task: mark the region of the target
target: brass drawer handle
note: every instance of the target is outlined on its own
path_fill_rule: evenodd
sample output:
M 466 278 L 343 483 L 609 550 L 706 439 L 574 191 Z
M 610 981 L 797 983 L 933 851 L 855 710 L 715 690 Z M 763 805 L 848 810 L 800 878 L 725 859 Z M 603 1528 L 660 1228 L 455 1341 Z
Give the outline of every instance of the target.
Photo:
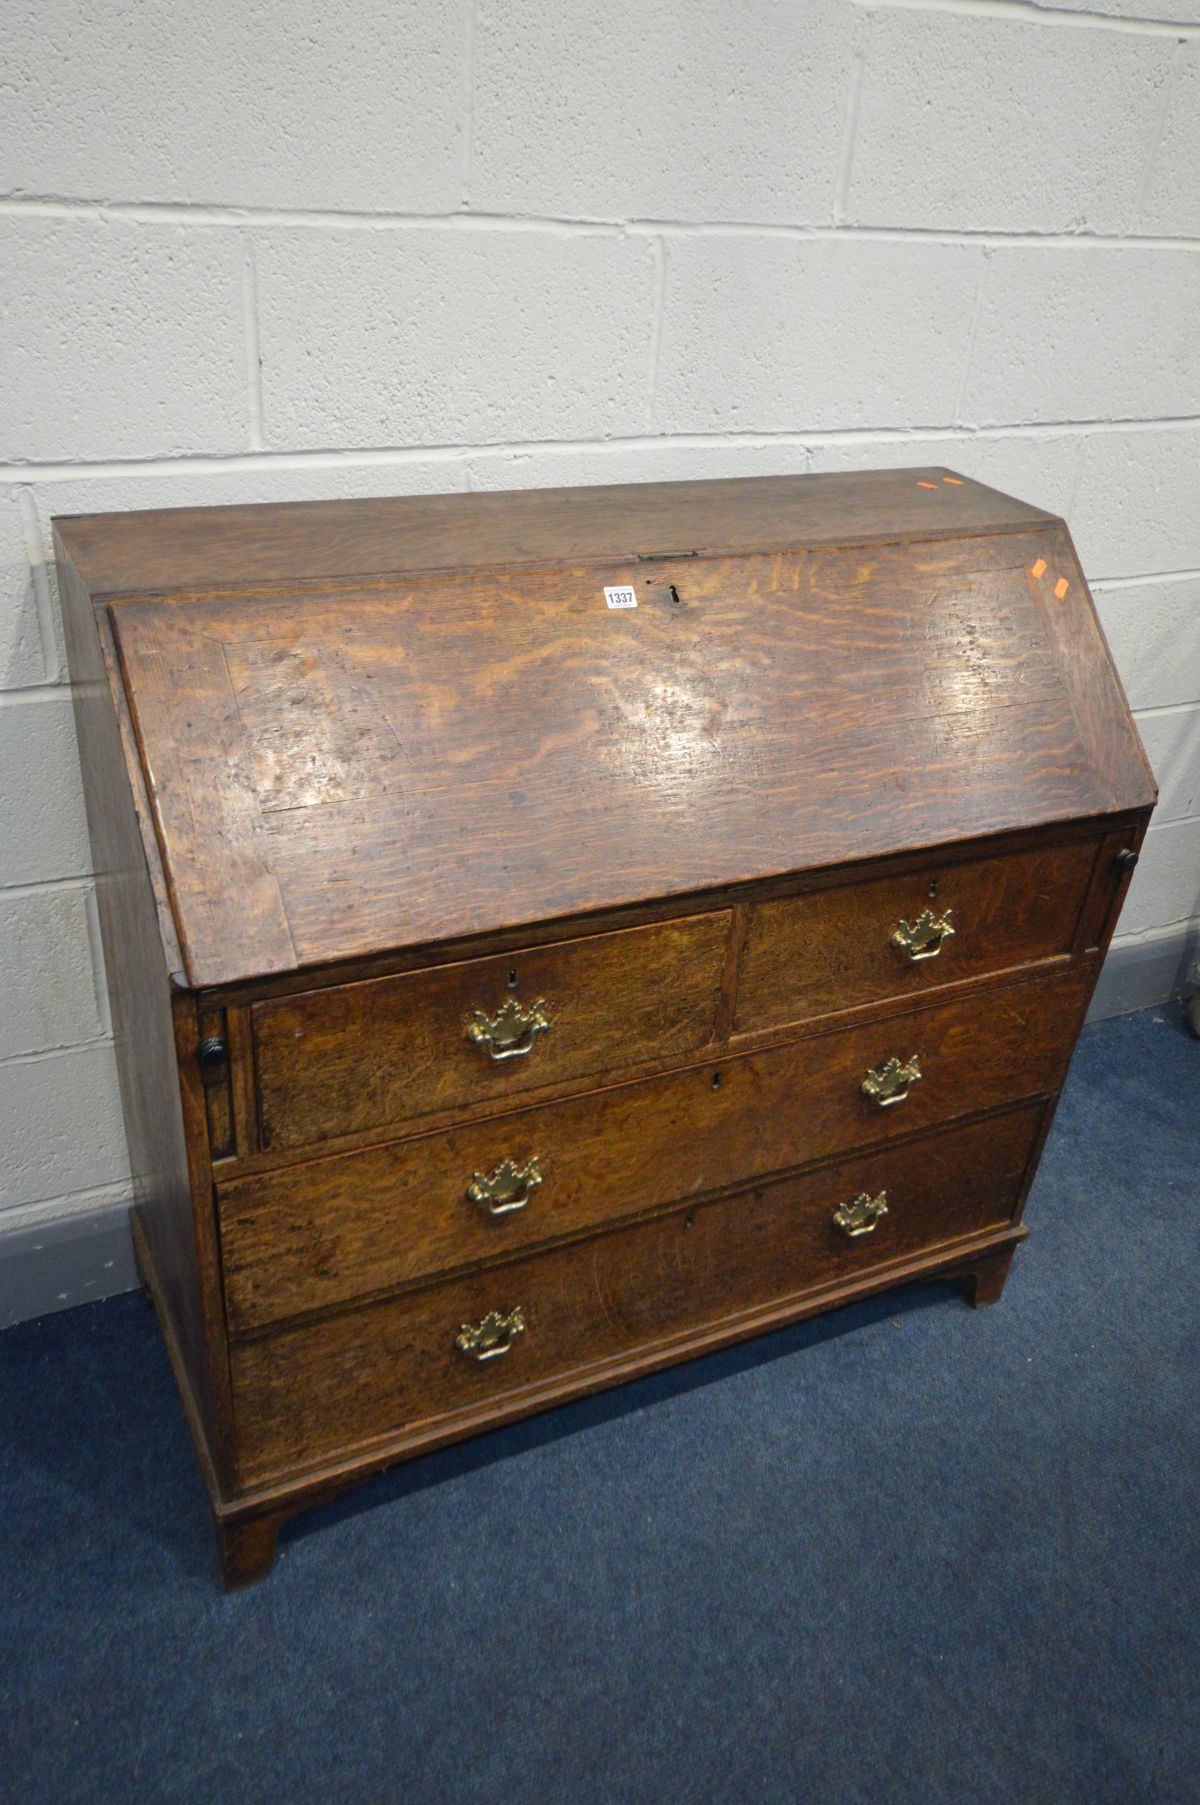
M 884 1189 L 872 1198 L 867 1192 L 861 1192 L 851 1201 L 838 1207 L 833 1214 L 833 1221 L 851 1240 L 874 1232 L 879 1220 L 888 1213 L 887 1194 Z
M 918 1057 L 915 1053 L 903 1064 L 895 1057 L 890 1058 L 880 1070 L 869 1070 L 862 1081 L 861 1092 L 884 1108 L 903 1102 L 908 1095 L 911 1085 L 922 1078 Z
M 477 1170 L 467 1189 L 467 1196 L 470 1201 L 485 1208 L 492 1217 L 499 1217 L 525 1209 L 533 1192 L 542 1182 L 538 1156 L 534 1155 L 525 1166 L 519 1168 L 512 1159 L 506 1158 L 489 1178 Z
M 910 962 L 918 962 L 938 956 L 945 941 L 954 936 L 955 930 L 950 921 L 953 910 L 948 908 L 940 917 L 935 917 L 929 908 L 924 908 L 914 925 L 902 918 L 891 938 L 891 945 L 907 953 Z
M 547 1032 L 551 1024 L 541 998 L 527 1010 L 513 998 L 508 998 L 493 1017 L 489 1017 L 482 1011 L 476 1011 L 466 1030 L 466 1036 L 471 1043 L 486 1048 L 493 1062 L 528 1055 L 538 1034 Z
M 522 1307 L 518 1306 L 506 1314 L 492 1310 L 477 1324 L 462 1324 L 454 1344 L 459 1350 L 481 1362 L 498 1357 L 509 1352 L 516 1338 L 524 1333 L 526 1326 Z

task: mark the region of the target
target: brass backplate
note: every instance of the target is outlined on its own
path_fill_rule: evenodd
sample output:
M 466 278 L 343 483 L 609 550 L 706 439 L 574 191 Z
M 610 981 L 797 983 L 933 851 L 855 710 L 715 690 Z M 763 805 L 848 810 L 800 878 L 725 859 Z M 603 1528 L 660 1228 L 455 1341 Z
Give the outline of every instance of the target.
M 484 1208 L 494 1217 L 521 1211 L 527 1204 L 533 1192 L 543 1181 L 538 1156 L 534 1154 L 524 1166 L 519 1166 L 510 1158 L 506 1158 L 489 1177 L 476 1170 L 466 1191 L 468 1199 Z
M 861 1192 L 853 1200 L 838 1207 L 833 1213 L 833 1222 L 851 1238 L 858 1238 L 874 1231 L 879 1220 L 888 1213 L 887 1194 L 885 1189 L 872 1197 L 868 1192 Z
M 507 1313 L 491 1310 L 478 1324 L 462 1324 L 455 1340 L 456 1347 L 465 1354 L 481 1362 L 508 1353 L 517 1337 L 525 1333 L 526 1327 L 523 1308 L 518 1306 Z
M 510 996 L 492 1016 L 477 1010 L 466 1028 L 466 1037 L 471 1043 L 485 1048 L 493 1061 L 528 1055 L 538 1035 L 547 1032 L 551 1026 L 544 1000 L 540 999 L 527 1008 Z
M 922 1077 L 918 1055 L 914 1054 L 903 1064 L 897 1057 L 890 1057 L 881 1069 L 868 1071 L 861 1084 L 862 1093 L 882 1107 L 887 1107 L 901 1102 L 907 1097 L 910 1087 Z
M 913 924 L 902 918 L 891 937 L 892 946 L 905 952 L 911 962 L 919 962 L 938 956 L 945 942 L 954 936 L 955 930 L 951 923 L 952 909 L 947 909 L 938 917 L 926 906 Z

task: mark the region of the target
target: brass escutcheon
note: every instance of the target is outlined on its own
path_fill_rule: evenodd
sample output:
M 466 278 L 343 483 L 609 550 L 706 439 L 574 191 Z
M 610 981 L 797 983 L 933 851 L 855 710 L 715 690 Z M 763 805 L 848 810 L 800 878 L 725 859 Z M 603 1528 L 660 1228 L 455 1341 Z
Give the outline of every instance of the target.
M 890 1058 L 881 1069 L 868 1071 L 861 1084 L 861 1092 L 883 1108 L 902 1102 L 908 1095 L 910 1086 L 922 1077 L 918 1056 L 914 1054 L 903 1064 L 895 1057 Z
M 538 1034 L 547 1032 L 551 1024 L 545 1012 L 545 1000 L 539 999 L 527 1010 L 514 998 L 508 998 L 493 1016 L 489 1017 L 482 1011 L 476 1011 L 466 1030 L 466 1036 L 471 1043 L 485 1048 L 493 1062 L 526 1055 L 530 1052 Z
M 857 1238 L 873 1232 L 881 1218 L 888 1213 L 887 1194 L 884 1189 L 872 1198 L 867 1192 L 861 1192 L 851 1201 L 838 1207 L 833 1214 L 833 1222 L 851 1238 Z
M 910 962 L 918 962 L 938 956 L 945 941 L 954 936 L 955 930 L 950 921 L 953 909 L 946 909 L 941 916 L 935 916 L 927 906 L 912 925 L 905 918 L 900 921 L 891 938 L 891 945 L 905 952 Z
M 485 1208 L 491 1216 L 498 1217 L 517 1212 L 525 1208 L 533 1192 L 542 1182 L 538 1156 L 534 1155 L 523 1167 L 518 1167 L 511 1158 L 506 1158 L 489 1177 L 476 1170 L 466 1193 L 468 1200 Z
M 524 1333 L 526 1326 L 522 1307 L 518 1306 L 507 1314 L 492 1310 L 477 1324 L 462 1324 L 455 1340 L 456 1347 L 465 1354 L 481 1362 L 506 1354 L 511 1348 L 516 1338 Z

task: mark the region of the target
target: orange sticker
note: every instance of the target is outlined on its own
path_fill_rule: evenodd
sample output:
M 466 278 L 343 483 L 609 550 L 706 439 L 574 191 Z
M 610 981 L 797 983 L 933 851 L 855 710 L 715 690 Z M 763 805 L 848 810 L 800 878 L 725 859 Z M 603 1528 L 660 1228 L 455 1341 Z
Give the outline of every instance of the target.
M 1060 600 L 1064 598 L 1067 593 L 1069 588 L 1069 584 L 1068 580 L 1064 578 L 1060 578 L 1055 586 L 1054 593 L 1055 597 Z
M 928 490 L 932 490 L 936 489 L 937 485 L 924 481 L 918 480 L 917 486 L 921 487 Z
M 956 486 L 963 486 L 963 480 L 949 475 L 943 477 L 942 481 L 946 484 L 950 484 Z
M 1039 558 L 1032 567 L 1031 574 L 1034 578 L 1039 578 L 1044 574 L 1047 567 L 1045 559 Z

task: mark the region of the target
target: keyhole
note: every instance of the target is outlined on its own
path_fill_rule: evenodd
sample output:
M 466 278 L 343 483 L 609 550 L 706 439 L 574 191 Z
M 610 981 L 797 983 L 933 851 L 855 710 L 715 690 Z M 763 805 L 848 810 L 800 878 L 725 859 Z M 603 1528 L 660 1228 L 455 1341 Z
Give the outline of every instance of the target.
M 676 586 L 673 582 L 668 586 L 670 599 L 673 605 L 681 605 L 681 599 Z
M 936 898 L 938 888 L 938 882 L 935 878 L 929 886 L 928 895 L 930 899 Z
M 516 967 L 510 967 L 507 974 L 507 984 L 510 989 L 516 988 L 518 983 L 518 975 Z
M 713 1073 L 711 1083 L 714 1090 L 720 1089 L 723 1074 L 719 1071 Z

